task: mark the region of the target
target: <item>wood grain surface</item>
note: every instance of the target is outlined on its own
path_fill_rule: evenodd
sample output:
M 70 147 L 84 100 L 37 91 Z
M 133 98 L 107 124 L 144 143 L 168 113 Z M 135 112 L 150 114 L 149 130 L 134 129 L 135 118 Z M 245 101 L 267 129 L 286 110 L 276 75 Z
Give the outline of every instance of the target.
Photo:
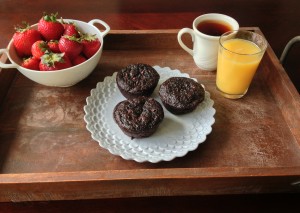
M 215 88 L 215 73 L 199 70 L 189 55 L 180 48 L 176 41 L 177 30 L 148 31 L 112 31 L 105 39 L 103 56 L 93 73 L 86 79 L 74 86 L 66 88 L 47 87 L 32 82 L 18 72 L 14 78 L 2 104 L 0 113 L 1 155 L 0 195 L 1 201 L 69 200 L 78 199 L 189 195 L 285 192 L 299 191 L 295 184 L 300 178 L 299 121 L 299 107 L 299 96 L 270 47 L 269 47 L 255 78 L 246 96 L 239 100 L 229 100 L 222 97 Z M 83 106 L 87 97 L 98 82 L 129 64 L 140 62 L 152 65 L 167 66 L 188 73 L 202 83 L 211 94 L 216 112 L 213 131 L 198 149 L 172 161 L 154 164 L 150 163 L 139 163 L 123 160 L 120 156 L 115 156 L 99 146 L 91 137 L 85 126 Z M 259 28 L 247 28 L 259 32 Z
M 47 201 L 39 202 L 1 203 L 0 206 L 0 212 L 11 213 L 17 212 L 24 213 L 54 213 L 67 213 L 65 212 L 80 213 L 85 212 L 94 213 L 103 212 L 108 213 L 113 212 L 138 213 L 142 212 L 146 213 L 157 212 L 166 212 L 183 213 L 187 212 L 192 213 L 203 211 L 207 213 L 226 212 L 241 212 L 245 213 L 262 212 L 283 213 L 281 212 L 298 213 L 300 209 L 298 203 L 300 197 L 296 194 L 251 194 L 249 195 L 240 195 L 204 196 L 191 196 L 159 197 L 137 198 L 100 199 L 96 200 L 66 201 Z
M 219 101 L 212 82 L 213 75 L 203 73 L 199 75 L 187 54 L 180 51 L 173 51 L 166 41 L 167 55 L 158 49 L 153 51 L 163 58 L 157 61 L 149 54 L 145 53 L 138 43 L 133 46 L 141 51 L 140 57 L 127 51 L 119 52 L 113 37 L 126 40 L 127 34 L 122 31 L 122 36 L 112 35 L 106 38 L 108 44 L 100 64 L 91 76 L 83 82 L 70 89 L 55 89 L 43 88 L 26 79 L 14 70 L 0 70 L 0 117 L 1 121 L 0 146 L 0 192 L 2 201 L 39 200 L 50 200 L 65 199 L 58 193 L 65 192 L 66 183 L 70 183 L 72 187 L 68 194 L 71 200 L 74 195 L 84 199 L 117 195 L 109 190 L 114 187 L 121 197 L 125 194 L 112 182 L 106 185 L 107 178 L 106 173 L 112 164 L 114 178 L 132 177 L 129 182 L 125 181 L 122 189 L 129 188 L 125 185 L 145 174 L 143 171 L 156 171 L 172 178 L 176 176 L 180 181 L 176 183 L 193 190 L 200 194 L 209 194 L 205 189 L 209 188 L 211 192 L 224 194 L 234 191 L 238 193 L 255 193 L 252 195 L 165 197 L 163 195 L 188 193 L 179 186 L 175 188 L 171 187 L 168 180 L 150 182 L 145 178 L 144 184 L 151 188 L 153 183 L 157 184 L 152 191 L 143 191 L 143 195 L 158 194 L 163 196 L 143 198 L 127 198 L 73 201 L 4 203 L 0 203 L 0 212 L 168 212 L 199 212 L 199 209 L 206 212 L 226 211 L 249 212 L 258 211 L 287 212 L 299 212 L 299 207 L 295 205 L 299 199 L 298 194 L 256 194 L 266 192 L 298 191 L 299 187 L 296 183 L 299 178 L 299 118 L 299 101 L 296 90 L 290 84 L 284 85 L 291 80 L 300 89 L 298 50 L 299 46 L 295 46 L 287 61 L 287 75 L 275 56 L 279 57 L 285 45 L 291 38 L 300 34 L 299 19 L 300 1 L 294 0 L 215 1 L 176 0 L 172 1 L 148 0 L 118 0 L 56 1 L 2 0 L 0 6 L 0 48 L 6 47 L 14 32 L 13 27 L 25 20 L 32 24 L 37 22 L 43 12 L 58 12 L 60 16 L 85 21 L 98 18 L 108 23 L 113 30 L 131 30 L 127 33 L 131 34 L 132 30 L 171 29 L 179 29 L 192 26 L 193 19 L 202 14 L 213 12 L 224 13 L 237 19 L 241 26 L 257 26 L 262 30 L 271 47 L 261 69 L 269 71 L 269 75 L 258 75 L 255 84 L 245 99 L 246 104 L 237 111 L 233 110 L 237 104 L 222 100 L 214 106 L 217 108 L 217 121 L 213 128 L 220 136 L 210 135 L 204 144 L 184 158 L 155 165 L 148 164 L 142 165 L 132 162 L 125 162 L 120 158 L 112 156 L 90 139 L 81 119 L 83 115 L 80 109 L 84 104 L 84 98 L 99 80 L 112 73 L 125 64 L 144 58 L 146 62 L 169 66 L 176 61 L 174 68 L 179 68 L 194 75 L 200 80 L 208 84 L 214 98 Z M 188 168 L 189 174 L 194 173 L 195 182 L 190 185 L 184 181 L 183 176 L 172 174 L 172 168 Z M 76 189 L 80 183 L 80 179 L 90 178 L 86 193 L 76 193 L 71 189 Z M 233 135 L 226 133 L 225 129 L 234 127 L 236 120 L 243 125 Z M 233 136 L 237 136 L 244 141 L 243 134 L 249 128 L 247 143 L 231 142 Z M 99 176 L 104 190 L 101 195 L 97 194 L 102 188 L 93 188 L 95 181 Z M 241 112 L 249 121 L 265 119 L 260 125 L 242 119 Z M 117 59 L 118 64 L 111 63 L 117 53 L 127 60 Z M 191 64 L 182 63 L 173 57 L 177 54 Z M 256 102 L 251 101 L 253 96 L 265 106 L 261 109 Z M 226 106 L 233 107 L 228 112 L 233 113 L 233 117 L 228 117 Z M 79 149 L 78 155 L 70 152 L 72 148 Z M 52 147 L 44 142 L 56 140 Z M 217 162 L 221 166 L 214 169 L 210 170 Z M 59 153 L 44 152 L 46 148 Z M 138 173 L 131 174 L 132 169 L 138 169 Z M 94 189 L 95 193 L 89 194 L 88 189 Z M 7 57 L 2 55 L 1 61 L 6 61 Z M 55 105 L 55 109 L 49 108 L 48 104 Z M 280 75 L 271 75 L 274 70 Z M 230 149 L 236 149 L 231 156 Z M 73 143 L 76 139 L 83 143 Z M 235 167 L 239 163 L 244 167 Z M 237 177 L 237 173 L 246 178 Z M 136 184 L 129 184 L 133 189 Z M 100 154 L 104 157 L 97 160 Z M 160 184 L 167 186 L 162 189 Z M 90 159 L 95 159 L 91 165 Z M 198 179 L 203 175 L 208 177 Z M 140 41 L 146 46 L 147 42 Z M 57 101 L 57 97 L 64 102 Z M 280 123 L 273 122 L 273 118 Z M 68 133 L 66 138 L 63 132 Z

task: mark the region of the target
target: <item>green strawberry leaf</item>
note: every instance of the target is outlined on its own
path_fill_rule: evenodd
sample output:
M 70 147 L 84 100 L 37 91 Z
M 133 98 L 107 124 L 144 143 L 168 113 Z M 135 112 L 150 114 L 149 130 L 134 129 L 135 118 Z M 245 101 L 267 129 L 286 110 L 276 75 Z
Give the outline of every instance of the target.
M 49 53 L 45 53 L 42 57 L 41 55 L 41 62 L 46 65 L 50 67 L 55 67 L 55 63 L 57 62 L 62 63 L 64 63 L 64 59 L 63 58 L 65 53 L 57 53 L 47 52 Z
M 58 13 L 53 14 L 52 12 L 49 16 L 48 14 L 44 12 L 43 19 L 48 22 L 57 22 L 57 18 L 56 18 L 58 14 Z
M 22 26 L 18 25 L 14 27 L 15 31 L 21 33 L 22 33 L 28 30 L 30 27 L 29 23 L 25 22 L 27 21 L 22 21 L 22 24 L 25 26 Z
M 93 41 L 97 39 L 96 34 L 90 35 L 92 34 L 82 34 L 80 38 L 81 41 L 85 40 L 88 41 Z

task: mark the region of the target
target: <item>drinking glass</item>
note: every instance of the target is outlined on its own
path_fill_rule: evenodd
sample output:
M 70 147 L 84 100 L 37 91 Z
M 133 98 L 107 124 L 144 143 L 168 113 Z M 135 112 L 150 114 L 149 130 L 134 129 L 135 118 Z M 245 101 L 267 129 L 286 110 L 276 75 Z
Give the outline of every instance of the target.
M 242 97 L 246 94 L 262 58 L 267 47 L 267 42 L 264 37 L 254 32 L 242 30 L 235 31 L 230 31 L 225 33 L 221 36 L 219 40 L 218 61 L 217 69 L 216 84 L 217 88 L 224 97 L 232 99 L 237 99 Z

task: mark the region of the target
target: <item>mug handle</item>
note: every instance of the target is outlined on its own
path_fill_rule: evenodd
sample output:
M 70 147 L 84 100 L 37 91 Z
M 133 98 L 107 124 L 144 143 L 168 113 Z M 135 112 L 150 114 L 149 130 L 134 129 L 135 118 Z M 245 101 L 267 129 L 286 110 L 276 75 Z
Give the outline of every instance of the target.
M 12 64 L 8 64 L 2 63 L 0 60 L 0 68 L 8 69 L 9 68 L 18 68 L 18 65 L 11 63 Z M 0 57 L 3 53 L 4 54 L 8 55 L 8 50 L 6 49 L 0 49 Z
M 180 45 L 180 46 L 192 56 L 193 56 L 193 50 L 189 48 L 183 43 L 181 38 L 183 34 L 187 33 L 191 35 L 192 39 L 192 42 L 194 42 L 195 34 L 194 36 L 194 31 L 192 29 L 188 28 L 185 28 L 181 29 L 178 33 L 177 38 Z

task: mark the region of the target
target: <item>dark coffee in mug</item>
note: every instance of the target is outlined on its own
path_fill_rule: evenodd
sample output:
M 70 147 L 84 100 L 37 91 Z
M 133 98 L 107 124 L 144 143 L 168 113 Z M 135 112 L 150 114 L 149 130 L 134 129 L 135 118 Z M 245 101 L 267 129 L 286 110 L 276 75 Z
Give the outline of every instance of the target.
M 201 22 L 197 25 L 197 30 L 204 34 L 211 36 L 220 36 L 226 32 L 233 30 L 231 25 L 230 25 L 226 22 L 222 21 L 210 20 L 205 20 Z
M 235 30 L 239 30 L 239 25 L 237 21 L 231 17 L 223 14 L 215 13 L 210 13 L 201 15 L 194 19 L 193 24 L 192 23 L 193 28 L 184 28 L 179 31 L 177 37 L 180 46 L 192 56 L 196 65 L 202 70 L 211 71 L 215 71 L 217 67 L 218 52 L 219 46 L 219 36 L 228 31 Z M 192 49 L 185 45 L 182 39 L 183 34 L 189 34 L 192 38 L 193 45 L 193 49 Z

